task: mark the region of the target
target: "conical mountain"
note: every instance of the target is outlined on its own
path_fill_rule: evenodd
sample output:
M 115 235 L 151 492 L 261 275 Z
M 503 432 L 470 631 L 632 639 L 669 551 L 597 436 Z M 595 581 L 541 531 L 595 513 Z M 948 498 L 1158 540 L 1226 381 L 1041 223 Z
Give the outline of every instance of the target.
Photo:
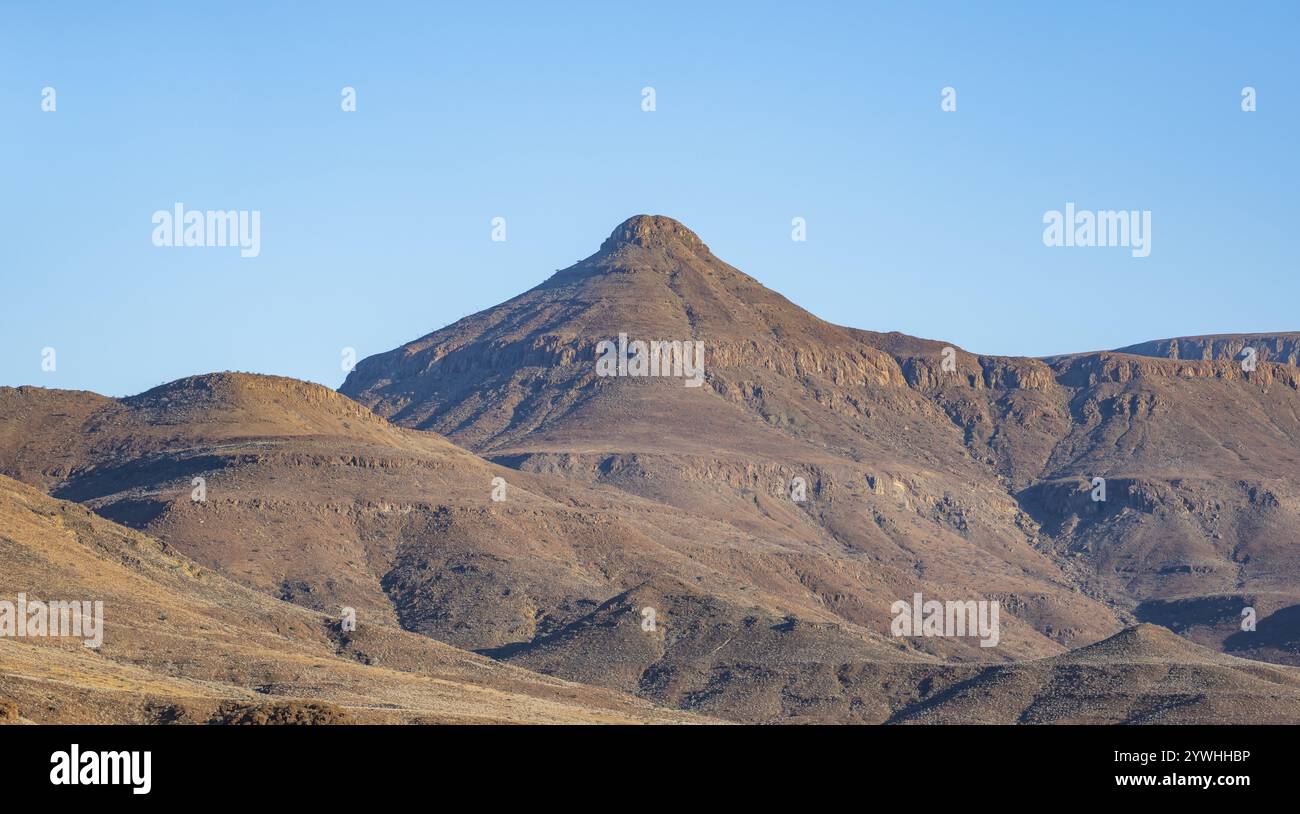
M 528 292 L 391 351 L 361 361 L 340 390 L 401 424 L 448 433 L 477 445 L 506 430 L 536 432 L 578 404 L 593 388 L 598 344 L 625 335 L 629 342 L 658 340 L 702 343 L 706 379 L 710 369 L 733 364 L 780 364 L 797 357 L 800 364 L 818 367 L 835 364 L 858 368 L 873 381 L 902 383 L 902 375 L 890 358 L 865 342 L 866 334 L 825 323 L 715 256 L 694 232 L 668 217 L 640 215 L 622 222 L 593 255 L 558 273 Z M 553 398 L 516 401 L 504 393 L 488 406 L 474 396 L 485 389 L 508 387 L 554 389 Z M 830 348 L 848 352 L 853 358 L 836 362 L 816 358 Z M 461 406 L 484 405 L 489 416 L 469 416 Z
M 500 464 L 616 488 L 728 526 L 775 547 L 812 597 L 846 621 L 886 633 L 890 603 L 919 591 L 952 598 L 1017 597 L 1014 613 L 1025 619 L 1007 646 L 1024 654 L 1044 655 L 1112 633 L 1120 624 L 1109 610 L 1076 593 L 1058 564 L 1034 548 L 1032 527 L 992 466 L 970 454 L 965 433 L 918 383 L 941 370 L 943 344 L 834 326 L 808 313 L 717 257 L 695 233 L 669 217 L 637 216 L 619 225 L 596 253 L 522 295 L 360 364 L 340 390 L 402 425 L 436 431 Z M 629 358 L 636 340 L 699 342 L 704 356 L 700 387 L 671 367 L 667 375 L 634 375 L 631 358 L 625 375 L 603 375 L 598 362 L 625 335 Z M 1034 360 L 982 361 L 953 351 L 962 375 L 983 391 L 1005 380 L 1043 388 L 1053 384 L 1050 368 Z M 924 644 L 946 649 L 978 646 L 950 641 Z
M 341 391 L 403 426 L 432 430 L 504 466 L 604 484 L 742 529 L 747 534 L 842 561 L 835 569 L 807 568 L 808 590 L 846 619 L 882 630 L 880 602 L 920 590 L 959 600 L 1000 596 L 1040 636 L 1065 647 L 1094 641 L 1168 607 L 1214 609 L 1221 603 L 1187 600 L 1238 594 L 1269 597 L 1268 612 L 1284 619 L 1300 602 L 1300 554 L 1286 540 L 1300 521 L 1300 375 L 1290 360 L 1286 335 L 1250 335 L 1228 343 L 1168 340 L 1119 352 L 1084 353 L 1044 359 L 972 355 L 941 341 L 836 326 L 815 317 L 720 259 L 695 232 L 668 217 L 637 216 L 619 225 L 596 253 L 521 295 L 358 365 Z M 600 375 L 601 341 L 691 340 L 703 344 L 703 385 L 691 388 L 678 376 Z M 1257 369 L 1243 369 L 1238 340 L 1261 345 Z M 1202 631 L 1223 622 L 1212 609 L 1186 622 Z M 807 486 L 807 501 L 790 498 L 796 478 Z M 1109 485 L 1104 501 L 1091 497 L 1098 477 Z M 916 280 L 917 297 L 937 296 Z M 1016 320 L 1008 311 L 987 318 Z

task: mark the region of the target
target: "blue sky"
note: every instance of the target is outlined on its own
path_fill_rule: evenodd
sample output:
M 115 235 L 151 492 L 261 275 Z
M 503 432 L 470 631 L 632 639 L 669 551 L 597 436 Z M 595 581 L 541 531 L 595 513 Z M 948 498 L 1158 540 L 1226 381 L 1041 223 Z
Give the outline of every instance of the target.
M 669 214 L 690 226 L 723 258 L 820 316 L 840 324 L 946 340 L 976 352 L 1033 355 L 1114 347 L 1169 335 L 1300 329 L 1296 249 L 1300 3 L 1096 3 L 1070 7 L 1041 3 L 635 4 L 221 3 L 7 3 L 0 8 L 0 302 L 0 384 L 76 388 L 123 396 L 185 375 L 229 369 L 289 375 L 338 386 L 343 346 L 365 358 L 511 297 L 592 252 L 617 223 L 635 213 Z M 151 215 L 180 201 L 190 208 L 260 210 L 261 255 L 250 259 L 229 248 L 155 248 Z M 1041 217 L 1070 200 L 1081 209 L 1151 209 L 1151 256 L 1137 259 L 1125 248 L 1046 248 Z M 1258 111 L 1241 112 L 1241 88 L 1256 87 Z M 807 218 L 808 241 L 790 240 L 792 217 Z M 357 89 L 357 112 L 340 111 L 342 87 Z M 942 87 L 957 89 L 957 112 L 940 111 Z M 492 217 L 507 218 L 507 241 L 490 241 Z M 57 371 L 41 372 L 41 348 L 57 349 Z M 41 111 L 42 87 L 56 88 L 57 111 Z M 641 111 L 642 87 L 655 87 L 657 110 Z

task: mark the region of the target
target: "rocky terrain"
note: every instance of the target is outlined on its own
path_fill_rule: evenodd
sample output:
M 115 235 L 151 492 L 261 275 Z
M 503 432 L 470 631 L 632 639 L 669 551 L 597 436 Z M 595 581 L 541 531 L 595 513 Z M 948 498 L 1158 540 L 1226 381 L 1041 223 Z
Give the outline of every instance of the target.
M 0 472 L 135 531 L 269 603 L 328 623 L 352 607 L 364 629 L 400 634 L 541 681 L 564 679 L 643 707 L 746 722 L 1131 721 L 1292 721 L 1299 717 L 1292 669 L 1300 660 L 1300 565 L 1287 541 L 1300 511 L 1300 382 L 1291 334 L 1203 337 L 1045 359 L 979 356 L 942 342 L 846 328 L 821 321 L 720 259 L 680 222 L 640 215 L 618 226 L 597 252 L 518 297 L 359 364 L 338 392 L 290 379 L 234 373 L 193 376 L 126 399 L 34 388 L 0 388 Z M 995 648 L 970 637 L 893 636 L 891 604 L 919 593 L 929 599 L 999 602 L 1002 632 Z M 185 720 L 333 720 L 364 703 L 304 689 L 289 708 L 236 707 L 245 696 L 214 697 Z M 599 366 L 620 338 L 700 344 L 704 369 L 655 363 L 656 376 Z M 1246 346 L 1258 350 L 1253 371 L 1237 359 Z M 1245 608 L 1258 615 L 1257 631 L 1240 629 Z
M 896 714 L 889 723 L 972 724 L 1183 724 L 1212 722 L 1223 724 L 1295 724 L 1300 721 L 1300 671 L 1217 654 L 1195 646 L 1163 627 L 1142 623 L 1099 643 L 1040 661 L 985 668 L 938 694 Z
M 55 499 L 0 475 L 0 595 L 10 601 L 21 592 L 34 601 L 103 601 L 102 646 L 87 648 L 80 637 L 0 637 L 0 706 L 11 723 L 359 723 L 371 722 L 552 723 L 706 722 L 703 718 L 656 708 L 636 698 L 529 673 L 393 627 L 364 622 L 351 632 L 341 630 L 338 620 L 245 588 L 181 556 L 167 544 L 104 519 L 77 504 Z
M 1189 360 L 1227 360 L 1242 361 L 1247 348 L 1255 349 L 1257 359 L 1295 366 L 1300 363 L 1300 333 L 1292 332 L 1277 333 L 1243 334 L 1183 337 L 1147 342 L 1118 349 L 1119 353 Z
M 813 317 L 720 260 L 694 234 L 667 218 L 639 216 L 618 227 L 597 253 L 517 298 L 358 365 L 341 390 L 400 424 L 435 430 L 485 457 L 522 469 L 557 473 L 703 512 L 769 536 L 797 530 L 872 556 L 874 573 L 883 573 L 902 556 L 906 580 L 957 566 L 972 546 L 978 551 L 952 579 L 982 596 L 1000 592 L 995 559 L 1076 594 L 1072 599 L 1046 587 L 1019 609 L 1041 633 L 1069 648 L 1153 612 L 1161 602 L 1216 595 L 1260 598 L 1272 628 L 1287 627 L 1300 573 L 1286 530 L 1296 525 L 1300 423 L 1295 409 L 1300 376 L 1290 362 L 1295 334 L 1202 337 L 1046 360 L 976 356 L 944 343 L 833 326 Z M 693 390 L 667 378 L 596 377 L 593 345 L 618 333 L 657 338 L 699 338 L 706 347 L 707 386 Z M 780 484 L 797 475 L 808 478 L 811 499 L 801 507 L 785 498 Z M 1257 347 L 1258 366 L 1247 373 L 1236 356 L 1249 343 Z M 1094 477 L 1109 484 L 1105 502 L 1091 500 Z M 481 409 L 485 393 L 527 394 L 526 398 L 491 397 L 492 409 Z

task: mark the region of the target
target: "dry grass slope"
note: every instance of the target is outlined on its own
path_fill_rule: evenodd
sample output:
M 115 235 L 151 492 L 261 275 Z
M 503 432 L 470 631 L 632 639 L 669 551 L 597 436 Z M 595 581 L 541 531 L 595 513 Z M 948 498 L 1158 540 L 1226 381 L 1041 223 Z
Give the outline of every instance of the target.
M 407 722 L 412 721 L 548 723 L 690 722 L 695 717 L 656 708 L 638 699 L 529 673 L 396 629 L 362 622 L 354 633 L 339 634 L 337 623 L 317 613 L 253 592 L 187 560 L 163 543 L 103 519 L 76 504 L 55 500 L 6 477 L 0 477 L 0 596 L 11 600 L 21 591 L 33 599 L 84 599 L 104 602 L 104 645 L 97 651 L 60 638 L 0 638 L 0 692 L 7 718 L 39 722 Z

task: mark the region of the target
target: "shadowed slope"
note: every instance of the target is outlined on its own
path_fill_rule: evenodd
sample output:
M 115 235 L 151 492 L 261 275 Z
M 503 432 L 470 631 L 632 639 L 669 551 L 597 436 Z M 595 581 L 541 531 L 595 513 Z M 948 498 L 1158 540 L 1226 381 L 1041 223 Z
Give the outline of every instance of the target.
M 0 475 L 0 598 L 12 602 L 20 592 L 30 600 L 103 602 L 103 644 L 97 651 L 84 647 L 82 638 L 0 637 L 0 697 L 14 704 L 21 719 L 43 722 L 190 722 L 278 719 L 323 722 L 436 720 L 471 722 L 684 722 L 692 719 L 618 694 L 538 676 L 408 633 L 375 625 L 363 617 L 355 632 L 342 632 L 335 620 L 255 593 L 193 564 L 162 543 L 99 518 L 78 505 L 56 500 Z
M 1257 663 L 1221 655 L 1192 644 L 1164 628 L 1145 624 L 1127 629 L 1106 640 L 1057 657 L 984 669 L 942 694 L 903 711 L 893 719 L 893 723 L 1037 723 L 1082 724 L 1151 723 L 1182 724 L 1294 724 L 1300 722 L 1300 670 Z

